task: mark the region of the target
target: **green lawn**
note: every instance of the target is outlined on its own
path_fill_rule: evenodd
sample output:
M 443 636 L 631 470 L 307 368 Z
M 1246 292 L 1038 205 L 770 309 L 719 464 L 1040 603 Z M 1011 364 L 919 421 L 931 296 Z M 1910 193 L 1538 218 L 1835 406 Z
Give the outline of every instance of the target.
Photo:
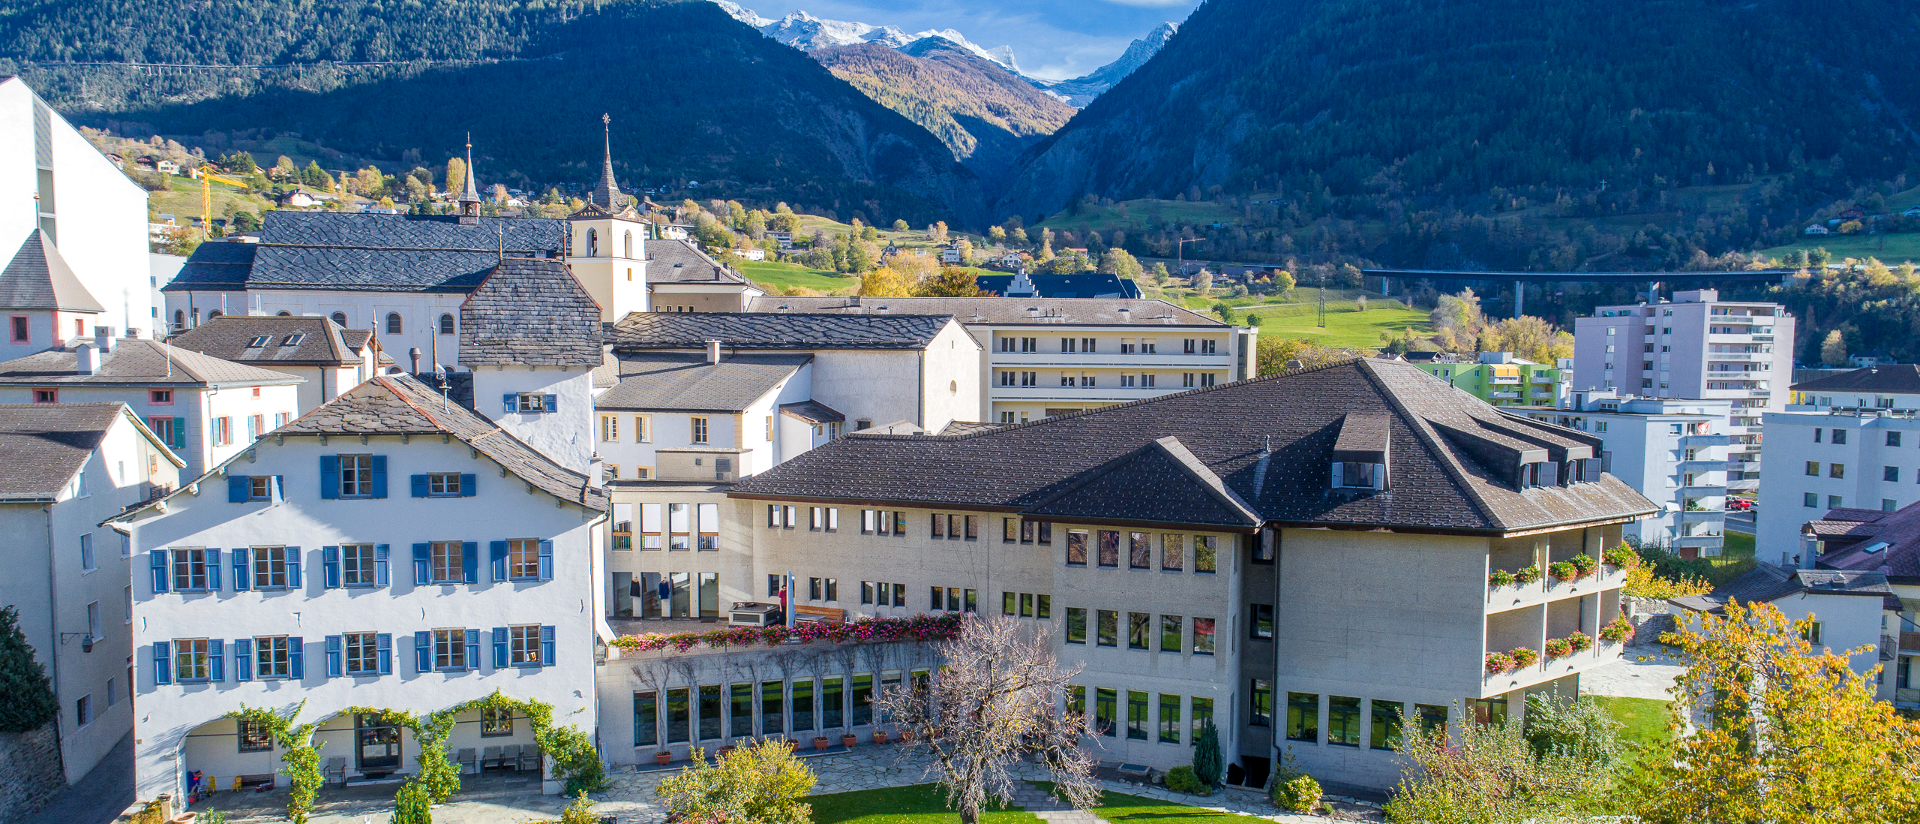
M 1167 221 L 1182 224 L 1239 223 L 1241 215 L 1227 204 L 1204 201 L 1186 201 L 1139 199 L 1121 202 L 1109 207 L 1099 207 L 1076 214 L 1064 212 L 1054 215 L 1028 230 L 1030 235 L 1039 228 L 1080 232 L 1091 229 L 1106 232 L 1116 229 L 1139 230 Z
M 1323 346 L 1349 348 L 1378 349 L 1384 345 L 1383 334 L 1396 334 L 1410 328 L 1422 333 L 1429 329 L 1429 314 L 1420 310 L 1388 307 L 1385 301 L 1372 301 L 1367 311 L 1357 311 L 1353 302 L 1329 302 L 1325 329 L 1318 326 L 1317 313 L 1311 304 L 1301 311 L 1296 307 L 1251 310 L 1261 318 L 1260 335 L 1264 338 L 1303 338 Z
M 812 796 L 808 800 L 812 806 L 812 819 L 815 824 L 954 824 L 959 821 L 959 815 L 948 808 L 944 792 L 934 783 L 904 787 L 858 791 Z M 1032 814 L 1016 810 L 983 813 L 982 824 L 1033 824 L 1040 820 Z
M 1713 567 L 1708 577 L 1709 582 L 1717 586 L 1752 569 L 1755 564 L 1755 536 L 1750 534 L 1725 531 L 1722 554 L 1716 557 L 1702 558 Z
M 1792 251 L 1825 248 L 1832 256 L 1834 263 L 1847 258 L 1862 259 L 1872 256 L 1890 265 L 1909 261 L 1920 262 L 1920 233 L 1898 233 L 1894 234 L 1876 234 L 1834 235 L 1806 237 L 1800 242 L 1765 250 L 1761 253 L 1777 259 Z
M 829 271 L 811 269 L 799 264 L 769 261 L 755 261 L 733 258 L 726 261 L 755 283 L 767 289 L 770 294 L 776 294 L 782 289 L 798 286 L 812 289 L 825 293 L 843 292 L 850 289 L 858 290 L 860 279 L 856 276 L 841 274 Z
M 1602 696 L 1588 696 L 1602 706 L 1614 720 L 1623 724 L 1620 734 L 1623 740 L 1638 747 L 1655 746 L 1668 738 L 1669 702 L 1654 699 Z
M 1240 814 L 1220 812 L 1125 794 L 1107 792 L 1102 795 L 1101 805 L 1091 811 L 1113 824 L 1270 824 L 1266 819 Z

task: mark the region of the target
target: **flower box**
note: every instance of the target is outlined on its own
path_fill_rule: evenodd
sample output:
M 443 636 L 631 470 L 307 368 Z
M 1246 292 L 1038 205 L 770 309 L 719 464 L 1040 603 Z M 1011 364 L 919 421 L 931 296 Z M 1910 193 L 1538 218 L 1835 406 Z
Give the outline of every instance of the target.
M 1547 640 L 1544 646 L 1547 660 L 1556 660 L 1566 657 L 1572 653 L 1572 646 L 1570 641 L 1565 638 Z
M 1574 632 L 1566 638 L 1570 645 L 1572 652 L 1582 652 L 1591 649 L 1593 645 L 1593 638 L 1580 632 Z
M 1530 667 L 1538 663 L 1538 653 L 1531 648 L 1521 647 L 1510 651 L 1507 655 L 1512 662 L 1512 669 L 1516 670 Z
M 1503 653 L 1486 653 L 1485 660 L 1485 669 L 1488 675 L 1504 674 L 1513 671 L 1514 663 L 1510 655 Z
M 1602 641 L 1614 644 L 1625 644 L 1631 642 L 1637 630 L 1625 616 L 1620 616 L 1602 627 L 1599 632 L 1599 636 Z
M 1541 579 L 1541 568 L 1537 565 L 1531 565 L 1514 572 L 1516 583 L 1523 585 L 1531 584 Z

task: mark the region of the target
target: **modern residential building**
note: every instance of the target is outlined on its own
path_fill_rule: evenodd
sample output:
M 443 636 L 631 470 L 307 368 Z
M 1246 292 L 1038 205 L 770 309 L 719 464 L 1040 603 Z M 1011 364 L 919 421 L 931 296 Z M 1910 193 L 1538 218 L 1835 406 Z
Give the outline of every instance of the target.
M 376 352 L 371 343 L 372 332 L 364 329 L 348 330 L 324 317 L 226 315 L 169 338 L 168 345 L 236 363 L 249 364 L 302 378 L 305 382 L 299 385 L 297 414 L 314 409 L 376 374 Z
M 1794 383 L 1792 387 L 1786 412 L 1830 412 L 1886 411 L 1895 414 L 1911 414 L 1920 410 L 1920 367 L 1912 364 L 1884 364 L 1830 374 Z
M 1736 492 L 1752 492 L 1759 486 L 1762 416 L 1785 410 L 1794 348 L 1794 319 L 1777 303 L 1720 300 L 1717 290 L 1676 291 L 1671 302 L 1596 307 L 1594 316 L 1575 320 L 1576 347 L 1571 385 L 1573 389 L 1612 389 L 1645 397 L 1728 400 L 1732 406 L 1726 432 L 1732 442 L 1728 458 L 1728 487 Z
M 179 485 L 182 462 L 122 403 L 0 405 L 0 454 L 9 470 L 0 482 L 0 531 L 5 533 L 9 574 L 0 578 L 0 604 L 16 607 L 21 629 L 50 678 L 60 707 L 57 721 L 61 764 L 67 783 L 79 781 L 132 729 L 132 593 L 127 542 L 102 522 Z
M 1813 653 L 1843 653 L 1860 649 L 1848 659 L 1855 672 L 1863 673 L 1880 666 L 1878 695 L 1881 700 L 1899 700 L 1904 707 L 1917 707 L 1915 691 L 1908 688 L 1911 659 L 1920 649 L 1902 649 L 1895 625 L 1904 621 L 1902 600 L 1894 594 L 1887 575 L 1881 571 L 1797 568 L 1764 563 L 1703 595 L 1674 598 L 1669 602 L 1687 612 L 1721 614 L 1730 600 L 1746 605 L 1771 604 L 1792 621 L 1813 620 L 1808 637 Z
M 1784 412 L 1767 414 L 1766 421 L 1771 427 L 1765 451 L 1766 459 L 1779 467 L 1759 490 L 1756 519 L 1756 553 L 1763 559 L 1789 558 L 1800 551 L 1800 526 L 1828 509 L 1848 509 L 1891 512 L 1920 501 L 1920 422 L 1911 411 L 1835 406 L 1824 412 Z
M 611 362 L 617 382 L 593 399 L 597 418 L 596 446 L 609 483 L 623 479 L 646 480 L 668 477 L 727 482 L 760 472 L 840 435 L 846 417 L 811 398 L 814 356 L 806 353 L 722 355 L 715 346 L 711 353 L 653 352 L 619 356 Z
M 1421 369 L 1494 406 L 1558 406 L 1564 392 L 1564 374 L 1572 369 L 1568 358 L 1551 366 L 1516 357 L 1509 352 L 1484 352 L 1472 362 L 1449 362 L 1438 359 L 1417 363 Z
M 1517 410 L 1533 419 L 1585 432 L 1601 440 L 1602 469 L 1641 493 L 1661 507 L 1656 515 L 1625 525 L 1623 534 L 1641 545 L 1667 548 L 1684 557 L 1718 556 L 1724 545 L 1726 453 L 1730 437 L 1723 433 L 1729 409 L 1729 401 L 1638 397 L 1613 390 L 1581 390 L 1572 392 L 1562 408 Z
M 1264 778 L 1282 750 L 1323 781 L 1388 788 L 1402 771 L 1392 751 L 1401 717 L 1437 724 L 1518 714 L 1526 691 L 1577 688 L 1580 674 L 1619 658 L 1619 647 L 1597 642 L 1549 661 L 1546 645 L 1567 637 L 1590 641 L 1619 614 L 1623 572 L 1600 564 L 1591 576 L 1499 586 L 1500 574 L 1601 553 L 1621 541 L 1621 527 L 1657 507 L 1599 467 L 1600 438 L 1497 410 L 1404 363 L 1360 360 L 961 435 L 847 435 L 732 485 L 693 477 L 616 483 L 608 586 L 617 634 L 679 631 L 725 615 L 765 613 L 791 575 L 795 610 L 817 619 L 994 613 L 1049 629 L 1062 659 L 1083 669 L 1068 703 L 1089 716 L 1101 759 L 1163 768 L 1190 763 L 1192 738 L 1209 721 L 1218 726 L 1233 775 Z M 638 651 L 611 644 L 599 674 L 601 750 L 619 764 L 748 735 L 867 735 L 886 728 L 867 703 L 875 692 L 937 668 L 914 644 L 808 645 L 793 647 Z M 1531 649 L 1538 662 L 1489 672 L 1487 653 Z
M 767 296 L 753 301 L 754 312 L 871 316 L 908 315 L 950 315 L 967 329 L 980 346 L 981 408 L 964 419 L 992 423 L 1016 423 L 1245 379 L 1256 375 L 1256 329 L 1233 326 L 1163 301 L 1116 298 L 1027 298 L 805 297 Z
M 94 325 L 153 331 L 157 326 L 149 278 L 147 192 L 111 162 L 19 77 L 0 76 L 0 251 L 11 254 L 42 231 L 74 279 L 104 310 L 86 322 L 87 330 L 77 335 L 64 325 L 55 337 L 36 330 L 44 349 L 65 338 L 88 335 Z
M 952 422 L 973 420 L 981 410 L 981 345 L 954 318 L 944 315 L 857 315 L 790 313 L 653 313 L 632 313 L 615 325 L 609 344 L 616 359 L 672 353 L 698 357 L 710 363 L 727 361 L 741 355 L 810 355 L 810 399 L 845 417 L 850 432 L 902 422 L 923 431 L 939 432 Z M 734 447 L 747 449 L 745 440 L 756 421 L 748 421 L 733 430 Z M 642 408 L 646 401 L 618 400 L 629 408 Z
M 606 503 L 589 477 L 557 464 L 508 431 L 457 405 L 409 375 L 374 377 L 230 458 L 196 482 L 117 518 L 140 574 L 134 589 L 136 788 L 139 799 L 184 794 L 191 773 L 227 784 L 236 778 L 285 783 L 276 746 L 261 728 L 226 716 L 244 705 L 300 710 L 296 723 L 317 723 L 324 770 L 348 780 L 414 772 L 419 751 L 412 733 L 386 716 L 351 711 L 372 706 L 421 716 L 497 692 L 550 705 L 553 724 L 590 726 L 595 717 L 594 646 L 604 624 L 601 579 Z M 529 717 L 472 710 L 460 714 L 446 745 L 452 750 L 535 746 Z
M 1920 537 L 1920 507 L 1908 505 L 1892 513 L 1854 509 L 1834 509 L 1802 525 L 1802 547 L 1793 566 L 1851 574 L 1841 589 L 1875 588 L 1872 574 L 1893 594 L 1884 607 L 1898 614 L 1880 615 L 1861 604 L 1844 611 L 1831 609 L 1814 612 L 1827 626 L 1845 630 L 1823 639 L 1824 645 L 1841 650 L 1872 644 L 1881 652 L 1876 662 L 1883 665 L 1882 698 L 1891 689 L 1891 700 L 1904 709 L 1920 709 L 1920 667 L 1913 662 L 1920 654 Z M 1867 665 L 1864 655 L 1855 666 Z
M 78 339 L 30 356 L 0 363 L 0 403 L 66 404 L 71 403 L 125 403 L 186 463 L 185 476 L 195 477 L 242 450 L 255 439 L 295 418 L 298 408 L 299 376 L 227 361 L 142 338 L 114 338 L 111 327 L 96 327 L 96 337 Z

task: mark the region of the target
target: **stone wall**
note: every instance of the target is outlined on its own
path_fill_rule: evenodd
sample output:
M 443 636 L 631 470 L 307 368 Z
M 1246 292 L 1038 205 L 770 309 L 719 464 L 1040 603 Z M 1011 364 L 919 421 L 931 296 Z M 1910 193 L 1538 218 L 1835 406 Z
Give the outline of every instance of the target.
M 0 824 L 12 824 L 29 819 L 65 788 L 56 722 L 50 722 L 36 730 L 21 734 L 0 733 L 0 775 L 5 777 L 0 783 Z

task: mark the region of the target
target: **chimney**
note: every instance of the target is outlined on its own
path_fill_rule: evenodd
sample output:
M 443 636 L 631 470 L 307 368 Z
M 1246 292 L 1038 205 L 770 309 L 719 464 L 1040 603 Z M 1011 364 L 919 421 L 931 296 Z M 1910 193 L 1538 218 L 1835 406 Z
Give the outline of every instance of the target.
M 409 355 L 411 363 L 411 373 L 418 375 L 422 353 L 418 347 L 414 347 L 409 350 Z
M 707 360 L 709 364 L 718 364 L 721 360 L 721 340 L 714 339 L 706 341 Z
M 96 350 L 92 344 L 82 343 L 76 349 L 76 374 L 89 376 L 97 374 L 100 365 L 96 358 Z
M 1123 307 L 1118 310 L 1120 319 L 1122 323 L 1131 323 L 1131 312 L 1130 307 Z
M 111 353 L 114 348 L 114 328 L 109 326 L 94 326 L 95 345 L 104 360 L 104 356 Z

